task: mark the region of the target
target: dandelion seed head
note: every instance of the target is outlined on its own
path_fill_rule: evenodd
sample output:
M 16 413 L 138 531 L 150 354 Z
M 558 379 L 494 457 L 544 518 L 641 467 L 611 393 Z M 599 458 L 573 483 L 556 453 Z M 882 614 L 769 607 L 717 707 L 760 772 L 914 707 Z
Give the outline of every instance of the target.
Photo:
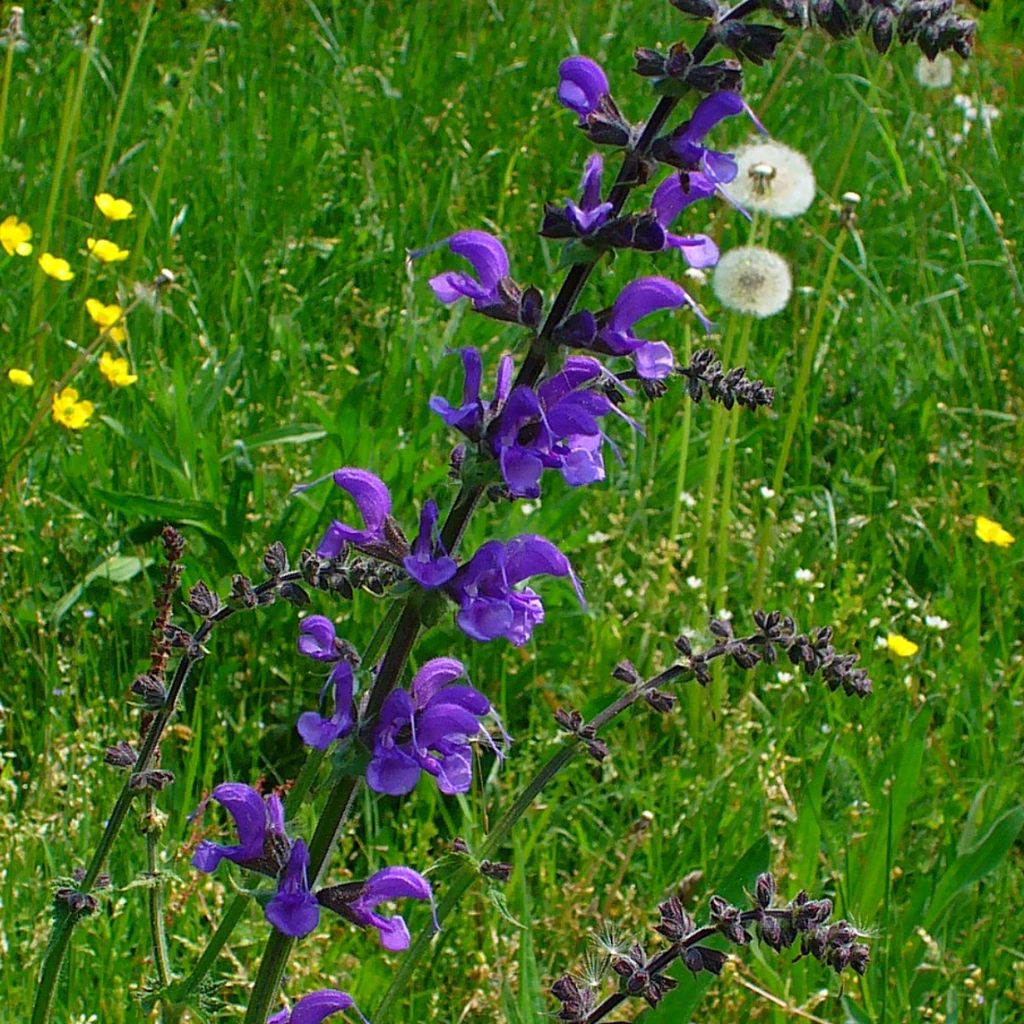
M 715 294 L 724 306 L 735 311 L 763 318 L 777 314 L 786 306 L 792 291 L 792 277 L 786 260 L 777 253 L 759 246 L 744 246 L 730 250 L 723 255 L 715 269 L 713 283 Z
M 926 88 L 941 89 L 948 87 L 953 82 L 953 64 L 950 58 L 944 53 L 939 53 L 933 61 L 922 56 L 915 66 L 914 73 L 919 84 Z
M 816 182 L 811 165 L 803 154 L 778 142 L 768 141 L 754 143 L 740 147 L 735 156 L 738 168 L 737 176 L 726 190 L 730 198 L 747 209 L 778 218 L 791 218 L 801 215 L 809 208 L 815 197 Z

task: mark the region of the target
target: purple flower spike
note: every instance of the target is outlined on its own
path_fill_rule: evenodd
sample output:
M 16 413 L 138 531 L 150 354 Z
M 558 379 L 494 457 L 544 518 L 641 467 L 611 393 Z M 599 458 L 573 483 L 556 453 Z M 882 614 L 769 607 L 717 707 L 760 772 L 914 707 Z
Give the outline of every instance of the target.
M 261 858 L 268 840 L 273 835 L 284 836 L 284 815 L 280 800 L 275 794 L 265 797 L 248 785 L 228 782 L 220 784 L 214 789 L 209 798 L 219 803 L 234 819 L 239 839 L 237 845 L 225 845 L 203 840 L 198 846 L 192 858 L 192 865 L 204 873 L 211 873 L 216 870 L 222 860 L 226 859 L 241 865 Z M 195 814 L 201 813 L 208 801 L 204 801 Z
M 300 624 L 297 646 L 299 653 L 316 661 L 327 662 L 334 662 L 340 659 L 341 654 L 335 644 L 336 636 L 335 627 L 329 619 L 320 615 L 309 615 Z
M 321 558 L 338 557 L 346 544 L 369 546 L 385 543 L 384 525 L 391 511 L 391 497 L 385 484 L 375 475 L 365 470 L 353 468 L 342 468 L 332 474 L 335 484 L 353 498 L 364 521 L 364 529 L 360 530 L 339 521 L 334 521 L 325 534 L 316 552 Z
M 434 908 L 432 888 L 424 877 L 408 867 L 388 867 L 374 874 L 361 887 L 358 896 L 349 904 L 346 916 L 359 926 L 377 928 L 382 946 L 389 951 L 402 951 L 410 946 L 410 935 L 405 922 L 401 916 L 385 917 L 376 912 L 376 907 L 383 902 L 400 899 L 430 900 L 435 929 L 439 929 Z
M 320 1024 L 332 1014 L 352 1009 L 365 1024 L 369 1024 L 350 996 L 344 992 L 332 989 L 324 989 L 310 993 L 298 1000 L 291 1011 L 283 1010 L 269 1018 L 266 1024 Z
M 521 535 L 508 542 L 490 541 L 480 547 L 469 562 L 461 568 L 449 586 L 449 593 L 460 606 L 456 621 L 466 634 L 482 643 L 503 636 L 517 646 L 522 646 L 529 640 L 533 630 L 544 618 L 544 609 L 539 596 L 530 588 L 515 590 L 516 585 L 534 575 L 569 576 L 581 605 L 585 606 L 582 591 L 568 560 L 552 543 L 539 536 Z
M 706 135 L 724 118 L 738 114 L 747 109 L 741 96 L 736 92 L 724 90 L 707 97 L 699 103 L 690 119 L 669 137 L 669 148 L 683 168 L 702 172 L 715 184 L 724 184 L 734 180 L 738 172 L 737 164 L 731 155 L 707 148 L 701 144 Z
M 412 791 L 423 770 L 436 777 L 439 790 L 446 795 L 468 792 L 472 777 L 472 752 L 469 740 L 478 735 L 485 737 L 500 758 L 502 754 L 479 719 L 493 716 L 506 743 L 508 738 L 487 698 L 469 685 L 451 685 L 466 674 L 462 663 L 452 658 L 438 658 L 427 662 L 413 679 L 410 691 L 395 689 L 386 699 L 381 709 L 373 746 L 374 754 L 367 770 L 367 784 L 377 792 L 398 796 Z
M 321 694 L 321 700 L 327 688 L 334 685 L 334 714 L 329 718 L 323 718 L 315 712 L 304 712 L 297 721 L 297 731 L 306 745 L 322 751 L 328 749 L 333 742 L 350 734 L 354 724 L 353 711 L 354 677 L 351 665 L 344 661 L 339 661 L 332 670 Z
M 579 115 L 581 124 L 585 122 L 588 115 L 599 109 L 602 97 L 610 94 L 610 88 L 607 76 L 599 64 L 587 57 L 577 56 L 562 61 L 559 67 L 558 99 L 561 104 Z
M 293 845 L 286 865 L 279 880 L 277 893 L 265 907 L 265 917 L 279 931 L 296 939 L 308 934 L 318 925 L 320 909 L 316 898 L 309 889 L 306 876 L 309 856 L 305 842 L 299 838 Z
M 447 583 L 454 575 L 457 569 L 455 561 L 448 556 L 441 543 L 437 525 L 439 516 L 437 504 L 431 499 L 425 503 L 421 512 L 419 532 L 412 545 L 411 554 L 402 561 L 404 567 L 411 577 L 425 589 L 435 589 Z
M 510 268 L 506 251 L 498 239 L 484 231 L 470 230 L 454 234 L 447 239 L 447 245 L 450 251 L 470 262 L 478 278 L 465 273 L 451 271 L 431 278 L 428 283 L 441 303 L 450 304 L 462 298 L 469 298 L 477 310 L 503 303 L 498 284 L 508 276 Z

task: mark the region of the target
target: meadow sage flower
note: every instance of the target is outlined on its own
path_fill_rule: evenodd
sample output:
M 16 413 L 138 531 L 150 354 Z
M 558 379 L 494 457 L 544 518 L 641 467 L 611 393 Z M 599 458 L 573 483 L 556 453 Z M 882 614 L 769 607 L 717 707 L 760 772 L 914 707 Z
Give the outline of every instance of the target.
M 28 371 L 17 368 L 10 368 L 7 374 L 9 381 L 16 386 L 27 388 L 33 386 L 35 380 Z
M 439 511 L 436 502 L 431 499 L 425 502 L 421 511 L 419 531 L 411 546 L 411 553 L 401 561 L 403 566 L 411 577 L 425 589 L 435 589 L 444 585 L 454 576 L 457 568 L 455 561 L 449 557 L 441 542 L 438 527 Z
M 723 119 L 738 114 L 747 109 L 740 93 L 724 90 L 707 97 L 698 104 L 689 120 L 669 135 L 667 139 L 668 154 L 662 151 L 661 156 L 672 156 L 672 162 L 683 169 L 700 172 L 717 185 L 730 182 L 737 176 L 737 164 L 731 155 L 703 146 L 704 137 Z
M 117 304 L 106 305 L 96 298 L 87 298 L 85 305 L 90 318 L 100 327 L 109 327 L 117 323 L 122 319 L 123 309 Z
M 320 558 L 338 557 L 348 544 L 358 547 L 385 543 L 384 529 L 391 512 L 391 496 L 385 484 L 378 477 L 366 470 L 345 467 L 330 474 L 336 485 L 350 495 L 355 502 L 364 523 L 362 530 L 336 520 L 328 528 L 316 551 Z M 296 491 L 306 489 L 310 484 L 297 487 Z
M 885 645 L 889 651 L 899 657 L 910 657 L 918 652 L 920 646 L 900 634 L 890 633 L 886 636 Z
M 515 589 L 518 584 L 535 575 L 568 576 L 571 581 L 581 605 L 585 607 L 582 590 L 569 561 L 550 541 L 535 535 L 520 535 L 507 542 L 488 541 L 479 548 L 468 563 L 460 568 L 446 590 L 461 607 L 455 618 L 461 629 L 473 639 L 484 642 L 503 636 L 518 647 L 528 642 L 534 628 L 544 620 L 544 609 L 539 595 L 530 588 Z
M 698 269 L 714 265 L 720 256 L 718 246 L 707 235 L 677 236 L 667 230 L 683 210 L 694 202 L 714 195 L 719 189 L 707 176 L 698 172 L 684 173 L 686 184 L 685 189 L 680 174 L 673 174 L 659 185 L 652 196 L 651 207 L 659 224 L 664 230 L 663 249 L 678 248 L 690 267 Z
M 587 116 L 597 111 L 601 105 L 602 98 L 610 95 L 610 89 L 607 77 L 601 66 L 591 59 L 583 56 L 577 56 L 563 60 L 559 66 L 559 83 L 557 93 L 558 101 L 566 108 L 578 114 L 581 123 L 585 123 Z
M 734 155 L 739 173 L 724 191 L 732 201 L 747 209 L 784 219 L 803 215 L 811 205 L 815 197 L 816 183 L 811 165 L 802 153 L 775 141 L 764 141 L 741 146 Z
M 1006 530 L 997 522 L 982 516 L 977 516 L 975 520 L 975 536 L 983 542 L 1005 548 L 1013 544 L 1015 537 Z
M 334 624 L 322 615 L 309 615 L 300 622 L 297 646 L 299 653 L 316 661 L 333 663 L 341 660 L 343 654 L 337 642 Z
M 474 441 L 480 441 L 485 421 L 499 409 L 507 399 L 510 391 L 514 367 L 513 359 L 507 354 L 500 359 L 494 397 L 490 403 L 484 403 L 480 396 L 482 376 L 482 363 L 479 351 L 471 346 L 457 350 L 462 360 L 464 369 L 464 382 L 462 403 L 458 408 L 451 406 L 444 397 L 435 396 L 430 399 L 429 408 L 443 419 L 446 424 L 458 430 Z
M 266 919 L 280 932 L 294 938 L 302 937 L 314 930 L 319 921 L 320 905 L 308 886 L 307 875 L 309 856 L 305 842 L 299 838 L 292 845 L 287 862 L 278 880 L 278 891 L 267 904 L 264 911 Z
M 284 1009 L 268 1018 L 267 1024 L 319 1024 L 332 1014 L 352 1009 L 365 1024 L 369 1024 L 352 999 L 347 993 L 332 989 L 323 989 L 308 994 L 297 1001 L 291 1011 Z
M 354 688 L 354 675 L 352 667 L 347 661 L 339 660 L 332 669 L 320 693 L 321 702 L 327 690 L 333 686 L 334 694 L 334 712 L 330 718 L 325 718 L 312 711 L 301 714 L 295 726 L 305 745 L 318 750 L 327 750 L 333 742 L 348 735 L 354 726 L 353 702 Z
M 792 279 L 788 263 L 778 253 L 759 246 L 741 246 L 727 252 L 720 259 L 714 271 L 713 286 L 715 293 L 725 307 L 763 319 L 776 314 L 786 307 L 792 291 Z
M 569 199 L 562 208 L 546 203 L 541 235 L 552 238 L 585 237 L 590 236 L 607 222 L 611 216 L 613 209 L 611 202 L 601 202 L 602 190 L 603 160 L 599 154 L 592 154 L 587 160 L 581 185 L 581 200 L 579 205 Z
M 121 262 L 128 259 L 130 254 L 129 250 L 121 249 L 115 242 L 105 239 L 97 239 L 89 237 L 87 241 L 87 249 L 90 255 L 105 263 Z
M 424 877 L 409 867 L 397 866 L 383 869 L 363 882 L 344 884 L 320 890 L 316 895 L 319 903 L 360 927 L 372 927 L 377 930 L 383 947 L 390 951 L 402 951 L 410 946 L 410 934 L 402 916 L 384 917 L 375 910 L 381 903 L 399 899 L 430 900 L 435 930 L 439 929 L 430 884 Z
M 117 387 L 126 387 L 138 381 L 138 376 L 129 372 L 129 365 L 127 359 L 113 356 L 110 352 L 103 352 L 99 362 L 99 368 L 101 372 L 111 385 Z
M 33 247 L 30 241 L 32 237 L 32 229 L 27 223 L 19 221 L 18 216 L 10 215 L 0 222 L 0 243 L 8 255 L 28 256 L 32 253 Z
M 53 396 L 52 403 L 52 413 L 55 421 L 72 430 L 80 430 L 86 426 L 94 411 L 94 404 L 86 400 L 79 400 L 79 394 L 77 390 L 71 387 L 65 387 L 60 393 Z
M 116 198 L 110 193 L 104 192 L 94 196 L 95 205 L 106 218 L 112 221 L 122 221 L 132 216 L 133 206 L 128 200 Z
M 191 862 L 194 867 L 205 873 L 213 873 L 224 858 L 244 867 L 260 861 L 267 850 L 285 843 L 284 811 L 279 797 L 275 794 L 264 796 L 252 787 L 241 783 L 228 782 L 218 785 L 194 813 L 193 817 L 201 813 L 211 799 L 220 804 L 234 820 L 239 840 L 238 844 L 220 844 L 205 839 L 197 846 Z M 252 868 L 268 874 L 265 864 Z M 272 867 L 269 873 L 276 874 Z
M 38 258 L 38 264 L 46 275 L 60 282 L 70 282 L 76 275 L 71 271 L 69 261 L 53 256 L 50 252 L 45 252 Z
M 373 742 L 373 757 L 367 769 L 367 783 L 374 791 L 396 796 L 412 792 L 423 770 L 437 778 L 438 790 L 446 795 L 469 792 L 472 776 L 472 752 L 469 740 L 478 734 L 486 738 L 500 759 L 502 754 L 481 722 L 482 717 L 493 716 L 506 740 L 500 721 L 486 697 L 470 685 L 451 685 L 466 675 L 463 663 L 451 658 L 437 658 L 429 661 L 415 674 L 409 691 L 395 688 L 386 698 L 381 710 Z

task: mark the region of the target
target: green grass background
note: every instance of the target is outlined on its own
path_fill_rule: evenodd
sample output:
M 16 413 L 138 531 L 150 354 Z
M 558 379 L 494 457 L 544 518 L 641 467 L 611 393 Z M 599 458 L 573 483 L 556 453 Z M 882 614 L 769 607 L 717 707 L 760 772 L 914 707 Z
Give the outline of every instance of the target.
M 296 556 L 343 507 L 331 487 L 290 498 L 289 487 L 345 464 L 369 467 L 388 483 L 407 528 L 424 497 L 451 498 L 445 467 L 452 439 L 425 406 L 430 394 L 457 395 L 462 374 L 446 345 L 481 344 L 491 367 L 523 338 L 491 321 L 440 308 L 425 284 L 444 256 L 405 268 L 404 251 L 468 226 L 497 232 L 508 245 L 516 278 L 555 294 L 559 250 L 536 236 L 543 202 L 572 194 L 589 149 L 553 96 L 558 60 L 577 50 L 603 60 L 626 115 L 641 120 L 652 102 L 630 68 L 632 50 L 698 34 L 666 2 L 308 3 L 234 4 L 229 25 L 168 3 L 155 13 L 116 134 L 110 132 L 144 4 L 106 4 L 92 52 L 84 47 L 91 6 L 58 2 L 28 9 L 29 50 L 14 55 L 0 165 L 3 207 L 41 230 L 51 205 L 50 249 L 75 264 L 70 285 L 41 278 L 32 259 L 0 259 L 0 341 L 4 365 L 32 370 L 34 389 L 5 387 L 0 449 L 12 479 L 0 514 L 3 747 L 0 888 L 0 1019 L 26 1020 L 45 940 L 52 883 L 86 861 L 120 781 L 102 765 L 102 748 L 137 728 L 124 696 L 145 660 L 161 524 L 173 520 L 188 537 L 186 584 L 202 579 L 224 591 L 233 572 L 256 572 L 264 545 L 277 538 Z M 398 1016 L 412 1022 L 535 1021 L 554 1008 L 544 990 L 558 974 L 582 964 L 590 934 L 651 936 L 655 905 L 693 870 L 698 917 L 710 893 L 749 886 L 758 869 L 775 868 L 786 892 L 823 892 L 873 937 L 869 975 L 842 985 L 821 965 L 753 948 L 707 989 L 688 980 L 651 1020 L 1022 1021 L 1021 720 L 1022 381 L 1020 235 L 1021 48 L 1012 8 L 997 3 L 981 20 L 979 54 L 945 91 L 921 90 L 909 50 L 880 59 L 855 41 L 787 40 L 776 65 L 748 71 L 747 95 L 775 136 L 810 156 L 820 197 L 804 219 L 772 228 L 771 244 L 791 260 L 797 290 L 786 312 L 755 327 L 748 367 L 779 388 L 775 410 L 740 417 L 726 607 L 749 623 L 757 528 L 773 501 L 778 515 L 764 599 L 809 625 L 835 624 L 841 648 L 859 648 L 876 684 L 873 699 L 859 703 L 774 671 L 724 672 L 721 707 L 699 692 L 668 717 L 639 712 L 608 733 L 613 757 L 603 766 L 577 762 L 547 790 L 508 848 L 507 917 L 478 888 L 439 939 Z M 667 663 L 677 631 L 706 620 L 701 593 L 687 587 L 699 523 L 686 508 L 677 537 L 669 537 L 684 401 L 676 389 L 646 412 L 646 438 L 621 437 L 626 463 L 581 493 L 548 478 L 542 503 L 485 507 L 466 542 L 528 530 L 555 538 L 579 568 L 591 609 L 583 615 L 561 582 L 542 583 L 549 618 L 526 649 L 469 644 L 448 619 L 421 641 L 414 657 L 463 656 L 517 738 L 511 758 L 463 799 L 442 799 L 425 783 L 404 801 L 365 796 L 363 817 L 344 837 L 333 880 L 399 861 L 427 869 L 456 835 L 479 838 L 552 745 L 554 706 L 596 707 L 615 690 L 608 673 L 625 656 L 647 673 Z M 198 878 L 187 862 L 196 835 L 185 816 L 220 779 L 286 781 L 302 761 L 293 718 L 312 705 L 320 681 L 294 652 L 295 612 L 280 606 L 219 631 L 163 755 L 179 782 L 164 795 L 174 965 L 185 972 L 224 905 L 226 880 Z M 149 966 L 142 894 L 131 885 L 143 863 L 142 839 L 127 829 L 110 863 L 115 891 L 77 936 L 59 994 L 58 1020 L 136 1021 Z M 82 307 L 87 295 L 124 304 L 164 266 L 177 276 L 155 307 L 141 301 L 127 318 L 137 385 L 114 391 L 90 364 L 72 382 L 98 409 L 86 430 L 72 434 L 46 418 L 19 452 L 35 412 L 93 334 Z M 761 495 L 773 472 L 799 356 L 837 229 L 833 201 L 850 188 L 862 194 L 857 244 L 845 247 L 781 500 Z M 395 967 L 370 936 L 333 921 L 300 946 L 287 994 L 336 983 L 372 1009 Z M 267 926 L 254 910 L 218 967 L 212 1019 L 235 1020 Z M 383 604 L 363 593 L 349 606 L 315 600 L 357 646 L 367 641 Z M 597 309 L 651 262 L 629 253 L 595 275 L 585 301 Z M 136 218 L 106 227 L 92 203 L 110 144 L 109 190 L 134 202 Z M 729 209 L 703 207 L 686 224 L 731 246 L 748 230 Z M 685 488 L 699 497 L 712 410 L 696 407 Z M 100 232 L 132 249 L 130 261 L 87 271 L 83 240 Z M 972 535 L 975 514 L 991 516 L 1021 538 L 1007 550 L 983 545 Z M 995 105 L 1000 116 L 966 134 L 955 92 Z M 913 659 L 897 659 L 874 644 L 892 630 L 921 645 Z M 742 142 L 749 126 L 736 120 L 714 136 L 722 145 Z M 683 328 L 666 317 L 657 324 L 678 346 Z M 720 323 L 728 322 L 708 288 L 701 298 Z

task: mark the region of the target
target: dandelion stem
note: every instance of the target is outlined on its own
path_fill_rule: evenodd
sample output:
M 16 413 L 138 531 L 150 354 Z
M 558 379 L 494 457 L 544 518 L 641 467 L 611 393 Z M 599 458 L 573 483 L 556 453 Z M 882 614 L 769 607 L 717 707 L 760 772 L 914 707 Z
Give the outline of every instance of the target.
M 5 137 L 5 128 L 11 81 L 12 79 L 15 48 L 15 39 L 8 37 L 6 41 L 4 64 L 0 86 L 0 157 L 2 157 Z

